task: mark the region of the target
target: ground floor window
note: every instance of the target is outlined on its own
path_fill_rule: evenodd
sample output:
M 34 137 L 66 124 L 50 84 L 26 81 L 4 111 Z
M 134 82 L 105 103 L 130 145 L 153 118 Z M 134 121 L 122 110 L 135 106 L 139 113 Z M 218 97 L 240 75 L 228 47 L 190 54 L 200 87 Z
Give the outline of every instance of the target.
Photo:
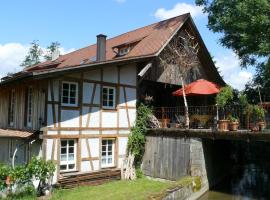
M 114 147 L 115 139 L 103 139 L 102 142 L 102 154 L 101 163 L 101 167 L 110 167 L 114 166 Z
M 76 170 L 76 140 L 72 139 L 64 139 L 66 140 L 61 140 L 60 158 L 60 171 L 72 171 Z

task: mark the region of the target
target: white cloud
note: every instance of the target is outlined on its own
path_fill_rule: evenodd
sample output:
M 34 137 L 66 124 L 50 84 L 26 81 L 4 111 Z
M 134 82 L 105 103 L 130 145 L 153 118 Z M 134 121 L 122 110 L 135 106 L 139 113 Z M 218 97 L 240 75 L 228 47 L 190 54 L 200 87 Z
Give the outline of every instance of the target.
M 253 76 L 251 72 L 245 69 L 241 69 L 240 66 L 240 62 L 236 54 L 232 53 L 223 53 L 225 54 L 219 56 L 215 58 L 216 62 L 216 66 L 218 66 L 222 76 L 224 77 L 225 82 L 232 86 L 233 87 L 240 90 L 244 89 L 245 85 L 248 81 L 252 79 L 252 75 Z
M 25 45 L 18 43 L 8 43 L 6 44 L 0 44 L 0 77 L 6 76 L 5 75 L 9 72 L 14 73 L 19 71 L 23 69 L 22 68 L 20 65 L 24 59 L 28 52 L 29 46 L 30 45 Z M 68 49 L 68 50 L 62 47 L 58 50 L 60 50 L 61 55 L 74 51 L 74 49 Z M 45 48 L 41 48 L 43 49 L 44 52 L 45 50 Z
M 204 15 L 202 11 L 202 7 L 197 6 L 192 4 L 182 3 L 178 3 L 171 9 L 166 10 L 165 8 L 159 8 L 154 14 L 155 17 L 162 20 L 177 16 L 182 14 L 190 12 L 190 13 L 192 16 L 193 17 L 202 16 Z

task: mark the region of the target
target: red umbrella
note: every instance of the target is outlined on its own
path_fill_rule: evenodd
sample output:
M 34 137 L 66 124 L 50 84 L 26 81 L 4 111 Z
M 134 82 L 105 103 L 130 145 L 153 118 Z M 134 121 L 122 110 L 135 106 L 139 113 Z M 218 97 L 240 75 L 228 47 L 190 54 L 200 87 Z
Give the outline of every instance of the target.
M 219 93 L 220 89 L 221 88 L 214 83 L 203 79 L 200 79 L 196 81 L 189 84 L 185 86 L 185 92 L 187 96 L 192 95 L 206 95 L 215 94 Z M 171 94 L 174 96 L 181 96 L 183 95 L 183 91 L 184 90 L 180 89 L 175 91 Z

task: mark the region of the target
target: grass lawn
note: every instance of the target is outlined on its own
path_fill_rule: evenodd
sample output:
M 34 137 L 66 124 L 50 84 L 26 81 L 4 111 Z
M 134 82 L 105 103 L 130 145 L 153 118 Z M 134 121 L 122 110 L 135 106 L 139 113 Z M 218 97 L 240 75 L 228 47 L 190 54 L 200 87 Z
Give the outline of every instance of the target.
M 123 199 L 132 200 L 141 200 L 146 199 L 149 195 L 153 194 L 158 193 L 173 185 L 173 183 L 167 182 L 163 182 L 152 180 L 145 178 L 141 178 L 134 181 L 117 181 L 108 183 L 98 186 L 90 186 L 78 187 L 73 189 L 65 190 L 56 190 L 53 194 L 52 200 L 60 199 L 67 200 L 81 200 L 85 199 L 98 200 L 119 200 Z
M 181 186 L 186 186 L 191 184 L 194 179 L 198 188 L 196 189 L 200 189 L 200 179 L 187 176 L 175 182 L 162 182 L 160 181 L 147 179 L 146 177 L 140 178 L 134 181 L 123 181 L 125 180 L 110 182 L 102 185 L 96 186 L 86 186 L 78 187 L 71 189 L 58 189 L 54 190 L 52 195 L 51 200 L 81 200 L 85 199 L 98 200 L 135 200 L 154 199 L 162 197 L 166 194 L 166 190 Z M 37 199 L 36 197 L 26 196 L 18 197 L 8 198 L 8 200 L 12 199 L 28 200 L 32 200 Z

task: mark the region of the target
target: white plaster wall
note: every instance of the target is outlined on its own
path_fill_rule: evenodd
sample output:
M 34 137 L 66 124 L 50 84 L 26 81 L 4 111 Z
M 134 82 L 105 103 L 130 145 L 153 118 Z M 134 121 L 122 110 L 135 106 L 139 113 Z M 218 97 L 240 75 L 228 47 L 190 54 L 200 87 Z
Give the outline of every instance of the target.
M 121 106 L 125 106 L 126 100 L 125 102 L 124 89 L 126 93 L 127 103 L 128 106 L 136 106 L 136 89 L 134 88 L 128 88 L 120 87 L 119 101 L 119 105 Z
M 83 74 L 85 79 L 92 80 L 100 81 L 101 79 L 101 71 L 99 70 L 92 70 L 88 72 L 86 72 Z
M 46 146 L 47 144 L 46 149 L 46 160 L 51 160 L 52 159 L 51 155 L 52 153 L 53 139 L 46 139 Z
M 128 121 L 126 109 L 119 109 L 119 127 L 129 128 L 128 127 Z
M 87 172 L 91 171 L 91 166 L 89 161 L 82 161 L 81 164 L 81 171 L 83 172 Z
M 63 135 L 78 135 L 79 133 L 79 131 L 62 131 L 64 130 L 60 131 L 60 134 Z
M 86 143 L 86 139 L 81 139 L 81 158 L 88 158 L 89 157 L 87 148 Z
M 118 158 L 118 166 L 116 167 L 121 168 L 123 163 L 124 158 Z
M 121 155 L 125 155 L 126 153 L 128 138 L 129 137 L 119 137 L 118 140 L 118 145 L 119 143 L 118 147 L 119 149 L 118 150 L 118 154 Z
M 56 131 L 47 131 L 47 135 L 57 135 L 59 133 Z
M 84 134 L 88 135 L 89 134 L 99 134 L 99 130 L 82 130 L 81 133 Z
M 100 116 L 100 108 L 98 107 L 92 107 L 91 113 L 90 116 L 90 120 L 89 127 L 99 127 L 99 126 L 100 120 L 99 122 Z M 84 127 L 86 127 L 87 123 L 87 120 L 89 111 L 89 107 L 83 107 L 82 125 Z
M 88 139 L 90 146 L 91 152 L 91 156 L 94 157 L 99 157 L 99 138 L 90 138 L 92 139 Z
M 102 130 L 102 134 L 116 134 L 118 133 L 114 130 Z
M 102 127 L 117 127 L 117 112 L 102 112 Z
M 120 128 L 119 133 L 120 134 L 127 134 L 127 135 L 131 132 L 129 130 L 123 129 L 121 130 Z
M 118 81 L 118 71 L 116 66 L 112 66 L 114 67 L 107 67 L 103 69 L 103 81 L 106 82 L 117 83 Z
M 61 110 L 61 127 L 79 127 L 79 116 L 80 112 L 77 110 Z
M 120 68 L 120 83 L 122 84 L 126 84 L 136 86 L 137 71 L 136 68 L 135 64 L 130 64 L 132 65 L 127 65 Z

